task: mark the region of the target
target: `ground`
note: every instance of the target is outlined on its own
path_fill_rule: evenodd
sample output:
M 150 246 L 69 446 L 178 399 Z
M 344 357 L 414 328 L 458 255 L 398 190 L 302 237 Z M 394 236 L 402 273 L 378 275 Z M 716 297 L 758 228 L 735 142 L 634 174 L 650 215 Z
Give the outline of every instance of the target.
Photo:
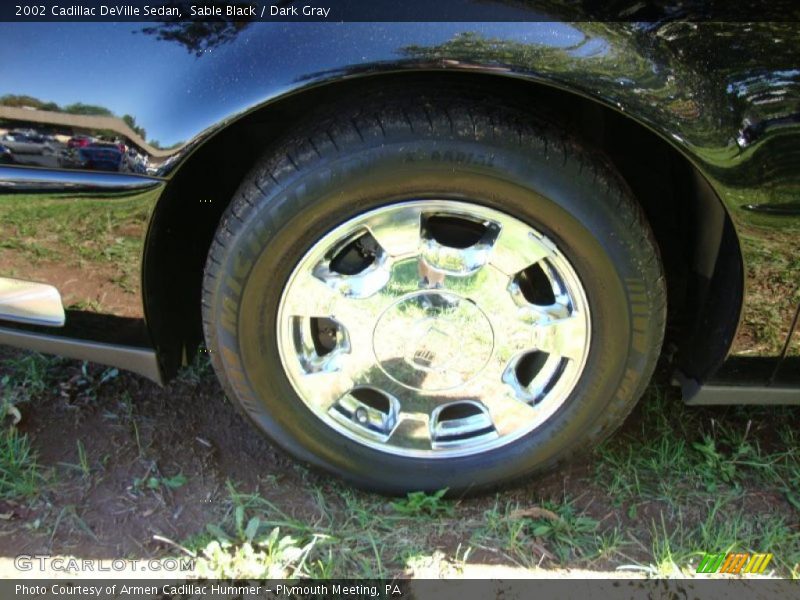
M 608 571 L 670 577 L 694 572 L 705 552 L 769 552 L 775 555 L 766 573 L 781 577 L 800 577 L 800 409 L 791 407 L 685 407 L 674 389 L 654 382 L 620 431 L 598 449 L 558 471 L 507 490 L 480 497 L 445 500 L 439 495 L 410 494 L 407 498 L 393 499 L 357 491 L 338 481 L 306 469 L 273 447 L 228 404 L 205 359 L 185 370 L 164 389 L 138 376 L 96 365 L 0 348 L 0 391 L 3 419 L 0 439 L 0 576 L 19 576 L 10 559 L 20 554 L 46 553 L 83 558 L 195 557 L 197 574 L 223 576 L 347 576 L 351 577 L 489 575 Z

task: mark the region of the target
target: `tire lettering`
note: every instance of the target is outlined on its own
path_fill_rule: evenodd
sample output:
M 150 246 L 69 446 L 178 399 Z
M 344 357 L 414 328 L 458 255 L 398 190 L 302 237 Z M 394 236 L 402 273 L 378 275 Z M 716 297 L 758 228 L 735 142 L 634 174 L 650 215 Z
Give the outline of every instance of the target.
M 242 289 L 242 284 L 240 283 L 232 277 L 226 277 L 226 284 L 231 291 L 238 297 L 240 297 Z
M 641 354 L 647 353 L 646 342 L 646 333 L 650 316 L 648 313 L 646 288 L 644 284 L 641 280 L 633 278 L 625 278 L 625 284 L 631 307 L 631 312 L 633 316 L 632 323 L 632 346 L 635 351 Z
M 430 159 L 435 162 L 448 162 L 458 164 L 470 165 L 471 164 L 483 166 L 494 166 L 495 155 L 491 154 L 487 155 L 461 152 L 448 151 L 441 152 L 437 151 L 432 151 L 430 155 Z M 408 154 L 405 162 L 413 162 L 412 154 Z
M 252 259 L 241 254 L 239 254 L 235 257 L 234 264 L 234 273 L 235 277 L 239 279 L 243 279 L 250 269 L 252 267 L 253 261 Z
M 236 337 L 237 331 L 236 332 L 237 313 L 237 304 L 234 300 L 227 296 L 224 296 L 222 304 L 223 304 L 222 309 L 221 321 L 223 328 Z

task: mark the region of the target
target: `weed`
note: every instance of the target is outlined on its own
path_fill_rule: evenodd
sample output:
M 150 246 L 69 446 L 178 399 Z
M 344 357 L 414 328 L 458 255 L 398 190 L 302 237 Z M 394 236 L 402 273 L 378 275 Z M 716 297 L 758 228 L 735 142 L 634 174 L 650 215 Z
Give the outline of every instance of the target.
M 39 493 L 44 480 L 37 463 L 36 455 L 32 450 L 29 438 L 25 435 L 20 433 L 13 427 L 0 428 L 0 498 L 8 500 L 29 499 L 36 497 Z
M 545 513 L 539 518 L 524 518 L 526 533 L 534 537 L 549 542 L 560 562 L 565 563 L 573 558 L 586 558 L 598 553 L 598 539 L 595 535 L 598 525 L 598 521 L 586 515 L 577 512 L 573 503 L 567 502 L 559 505 L 544 503 L 543 508 L 553 515 Z
M 4 358 L 0 364 L 5 372 L 0 379 L 0 396 L 5 405 L 17 405 L 21 403 L 28 402 L 34 398 L 45 393 L 51 384 L 51 374 L 53 366 L 59 363 L 62 359 L 45 356 L 37 353 L 24 353 L 19 356 Z
M 60 392 L 63 397 L 73 400 L 88 401 L 93 401 L 97 399 L 97 395 L 101 387 L 120 376 L 118 368 L 105 368 L 101 370 L 91 369 L 88 362 L 85 361 L 81 364 L 80 373 L 73 376 L 67 381 L 60 384 Z
M 192 385 L 196 385 L 208 380 L 209 377 L 213 376 L 213 369 L 211 364 L 210 355 L 203 349 L 199 349 L 191 362 L 181 370 L 178 376 L 179 380 L 183 381 Z
M 437 516 L 451 516 L 453 513 L 453 506 L 451 502 L 443 500 L 448 490 L 446 488 L 431 494 L 427 494 L 421 491 L 408 493 L 406 498 L 391 503 L 392 508 L 399 514 L 410 516 L 417 516 L 424 515 L 436 517 Z
M 148 488 L 153 489 L 156 487 L 164 487 L 170 489 L 178 489 L 187 483 L 188 479 L 181 473 L 171 477 L 148 478 L 147 483 Z
M 188 481 L 187 477 L 181 473 L 171 477 L 167 477 L 152 475 L 134 479 L 133 487 L 137 490 L 146 490 L 157 491 L 163 489 L 175 490 L 185 485 Z
M 88 456 L 85 448 L 82 442 L 79 439 L 77 442 L 77 446 L 79 461 L 80 468 L 84 478 L 88 479 L 91 473 Z

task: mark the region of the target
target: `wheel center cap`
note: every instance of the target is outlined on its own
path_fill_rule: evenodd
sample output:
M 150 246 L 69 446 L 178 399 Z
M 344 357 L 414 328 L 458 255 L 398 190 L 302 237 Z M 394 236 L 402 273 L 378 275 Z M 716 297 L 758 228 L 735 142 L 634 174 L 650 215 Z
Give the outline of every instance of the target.
M 494 337 L 490 323 L 483 311 L 472 302 L 456 294 L 443 291 L 428 291 L 402 298 L 385 310 L 377 322 L 373 337 L 373 349 L 381 369 L 392 379 L 409 388 L 430 392 L 446 390 L 460 386 L 476 376 L 489 360 L 493 351 Z

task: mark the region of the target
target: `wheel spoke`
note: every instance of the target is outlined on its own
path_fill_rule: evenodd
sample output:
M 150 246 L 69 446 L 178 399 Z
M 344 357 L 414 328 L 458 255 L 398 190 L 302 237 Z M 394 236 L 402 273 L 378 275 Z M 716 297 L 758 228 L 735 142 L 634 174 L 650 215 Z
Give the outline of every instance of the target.
M 567 317 L 552 320 L 536 326 L 534 330 L 534 338 L 533 345 L 538 350 L 573 360 L 579 360 L 583 355 L 585 348 L 586 324 L 581 314 L 573 314 Z
M 360 272 L 355 274 L 344 274 L 332 271 L 328 261 L 321 262 L 313 270 L 314 277 L 332 289 L 336 290 L 343 296 L 349 298 L 367 298 L 374 295 L 385 287 L 391 277 L 390 267 L 387 263 L 386 255 L 382 253 L 381 257 L 376 257 L 375 261 Z
M 421 220 L 422 210 L 415 206 L 410 206 L 398 210 L 377 214 L 368 221 L 367 227 L 371 234 L 382 248 L 393 258 L 416 255 L 420 247 Z
M 284 311 L 286 315 L 307 317 L 314 316 L 331 317 L 339 304 L 344 302 L 344 298 L 339 290 L 329 285 L 310 273 L 304 272 L 298 275 L 288 288 L 284 296 Z
M 464 281 L 468 287 L 467 292 L 469 298 L 482 308 L 492 322 L 495 332 L 505 330 L 507 326 L 518 326 L 517 322 L 521 318 L 523 311 L 508 291 L 511 280 L 507 275 L 495 269 L 486 269 L 475 275 L 470 279 Z
M 569 307 L 558 302 L 548 306 L 530 305 L 518 309 L 516 316 L 516 323 L 507 322 L 503 330 L 506 334 L 499 345 L 514 354 L 528 350 L 537 350 L 566 358 L 577 360 L 582 357 L 586 342 L 586 322 L 582 313 L 571 312 Z
M 418 450 L 427 451 L 431 449 L 432 445 L 428 419 L 418 418 L 409 418 L 403 415 L 400 420 L 388 438 L 387 443 L 407 450 Z
M 307 374 L 302 377 L 301 384 L 315 410 L 327 412 L 344 396 L 353 388 L 354 384 L 348 373 L 341 369 L 317 373 Z
M 358 344 L 369 345 L 372 331 L 371 326 L 380 310 L 381 297 L 360 298 L 343 296 L 342 292 L 309 273 L 304 273 L 292 288 L 287 298 L 286 313 L 290 316 L 313 317 L 325 317 L 333 320 L 343 327 L 347 334 L 351 346 Z
M 511 276 L 522 271 L 529 266 L 552 255 L 553 251 L 552 245 L 547 238 L 534 234 L 529 227 L 518 221 L 507 219 L 502 222 L 502 227 L 496 240 L 493 245 L 490 263 L 507 275 Z
M 515 431 L 521 423 L 530 422 L 536 418 L 536 409 L 527 403 L 517 398 L 511 386 L 505 386 L 501 392 L 493 395 L 484 397 L 482 401 L 490 416 L 495 429 L 500 437 Z
M 366 386 L 378 390 L 394 397 L 400 397 L 405 400 L 405 390 L 390 378 L 386 374 L 376 363 L 371 349 L 356 349 L 348 359 L 342 363 L 344 368 L 355 385 Z
M 500 361 L 499 367 L 501 373 L 505 365 L 519 352 L 531 347 L 531 323 L 525 320 L 527 308 L 519 305 L 508 291 L 512 278 L 495 269 L 486 269 L 475 275 L 469 289 L 469 298 L 481 307 L 492 325 L 495 339 L 495 355 Z

